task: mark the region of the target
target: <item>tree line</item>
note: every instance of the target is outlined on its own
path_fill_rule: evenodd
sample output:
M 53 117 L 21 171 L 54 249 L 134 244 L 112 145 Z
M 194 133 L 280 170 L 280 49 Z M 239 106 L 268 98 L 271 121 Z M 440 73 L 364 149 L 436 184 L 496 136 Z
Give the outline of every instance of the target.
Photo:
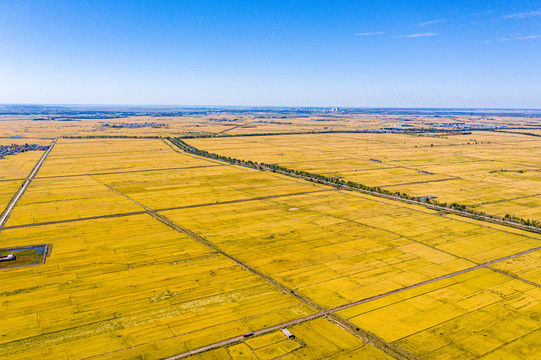
M 276 164 L 272 164 L 260 163 L 249 160 L 238 159 L 198 149 L 188 144 L 179 138 L 166 138 L 172 143 L 184 151 L 192 154 L 226 162 L 235 165 L 244 166 L 259 170 L 266 170 L 296 177 L 325 185 L 329 185 L 339 188 L 357 190 L 375 195 L 378 194 L 387 197 L 399 198 L 407 201 L 425 205 L 440 210 L 448 210 L 469 215 L 474 218 L 479 218 L 512 224 L 523 225 L 538 231 L 541 230 L 541 221 L 519 218 L 512 215 L 508 214 L 503 218 L 470 209 L 465 205 L 454 202 L 450 203 L 438 201 L 429 197 L 422 197 L 414 196 L 398 191 L 392 191 L 378 187 L 369 186 L 351 181 L 347 181 L 340 178 L 311 173 L 303 170 L 292 169 Z

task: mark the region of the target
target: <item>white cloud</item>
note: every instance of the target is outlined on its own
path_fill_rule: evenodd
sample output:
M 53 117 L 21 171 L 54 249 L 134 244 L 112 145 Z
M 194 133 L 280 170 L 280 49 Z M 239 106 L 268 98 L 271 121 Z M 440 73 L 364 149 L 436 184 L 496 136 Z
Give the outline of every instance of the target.
M 508 35 L 495 40 L 486 40 L 481 42 L 485 43 L 490 44 L 490 43 L 505 42 L 520 40 L 524 40 L 541 39 L 541 34 L 521 35 L 523 34 L 510 34 Z
M 356 33 L 353 35 L 358 36 L 373 36 L 382 35 L 386 33 L 382 31 L 378 32 L 370 32 Z
M 537 39 L 541 38 L 541 34 L 534 34 L 532 35 L 521 36 L 516 39 L 523 40 L 533 39 Z
M 503 18 L 507 19 L 522 19 L 526 18 L 531 17 L 541 16 L 541 10 L 537 10 L 539 11 L 532 11 L 519 13 L 513 14 L 508 15 Z
M 419 27 L 423 27 L 429 25 L 440 23 L 446 21 L 445 19 L 435 19 L 437 20 L 432 20 L 424 22 L 418 25 Z
M 432 37 L 437 35 L 437 33 L 429 32 L 425 33 L 408 34 L 404 35 L 394 36 L 391 38 L 411 38 L 428 37 Z

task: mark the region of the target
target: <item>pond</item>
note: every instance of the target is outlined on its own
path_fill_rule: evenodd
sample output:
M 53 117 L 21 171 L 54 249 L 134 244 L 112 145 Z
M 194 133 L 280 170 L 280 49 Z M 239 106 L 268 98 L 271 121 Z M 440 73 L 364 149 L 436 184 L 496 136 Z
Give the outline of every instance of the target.
M 45 259 L 49 254 L 52 248 L 52 244 L 42 244 L 40 245 L 34 245 L 0 249 L 0 259 L 4 259 L 0 263 L 0 269 L 7 268 L 30 265 L 36 265 L 45 263 Z M 16 259 L 12 260 L 7 259 L 8 255 L 14 255 Z

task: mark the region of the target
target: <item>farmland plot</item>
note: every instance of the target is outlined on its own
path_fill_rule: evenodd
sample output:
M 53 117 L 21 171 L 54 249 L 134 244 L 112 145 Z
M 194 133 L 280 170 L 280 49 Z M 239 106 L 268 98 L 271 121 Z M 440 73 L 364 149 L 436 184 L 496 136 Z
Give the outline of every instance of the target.
M 2 243 L 7 247 L 31 244 L 39 241 L 53 243 L 53 250 L 45 264 L 17 268 L 3 269 L 0 273 L 1 293 L 0 311 L 3 326 L 0 331 L 0 350 L 6 358 L 81 358 L 113 353 L 115 358 L 124 358 L 134 351 L 148 358 L 158 359 L 254 330 L 274 325 L 314 313 L 314 310 L 243 269 L 239 265 L 188 237 L 175 231 L 146 215 L 95 220 L 67 224 L 3 230 Z

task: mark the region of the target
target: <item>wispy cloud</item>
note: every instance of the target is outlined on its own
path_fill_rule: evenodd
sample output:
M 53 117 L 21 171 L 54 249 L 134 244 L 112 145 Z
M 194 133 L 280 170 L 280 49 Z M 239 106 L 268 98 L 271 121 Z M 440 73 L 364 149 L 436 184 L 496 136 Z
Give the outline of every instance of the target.
M 467 14 L 465 15 L 467 16 L 471 16 L 475 17 L 484 16 L 492 15 L 495 11 L 496 10 L 486 10 L 484 11 L 478 12 Z
M 486 40 L 482 42 L 488 44 L 492 43 L 505 42 L 520 40 L 524 40 L 541 39 L 541 34 L 532 34 L 528 35 L 516 34 L 510 34 L 508 35 L 495 40 Z
M 534 17 L 541 16 L 541 10 L 536 10 L 538 11 L 532 11 L 519 13 L 513 14 L 508 15 L 504 16 L 504 19 L 522 19 L 530 17 Z
M 429 32 L 425 33 L 408 34 L 404 35 L 394 36 L 391 38 L 411 38 L 428 37 L 432 37 L 437 35 L 437 33 Z
M 523 36 L 516 38 L 519 40 L 524 40 L 535 39 L 539 39 L 541 38 L 541 34 L 532 34 L 534 35 L 529 35 Z
M 380 31 L 378 32 L 368 32 L 356 33 L 353 35 L 358 36 L 373 36 L 382 35 L 386 33 L 384 31 Z
M 429 25 L 440 23 L 446 21 L 446 19 L 434 19 L 436 20 L 432 20 L 424 22 L 418 25 L 419 27 L 423 27 Z

